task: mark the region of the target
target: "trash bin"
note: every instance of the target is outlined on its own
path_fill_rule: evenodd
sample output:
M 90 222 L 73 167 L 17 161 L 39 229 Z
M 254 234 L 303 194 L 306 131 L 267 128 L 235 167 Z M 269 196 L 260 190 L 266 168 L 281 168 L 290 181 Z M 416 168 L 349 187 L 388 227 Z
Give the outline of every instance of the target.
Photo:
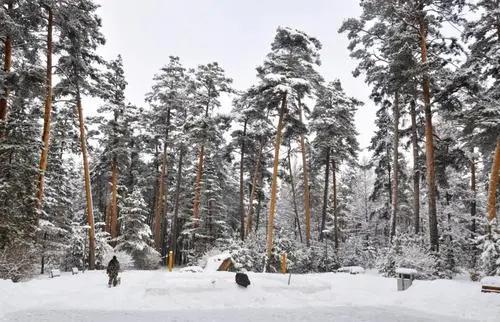
M 413 269 L 404 268 L 400 268 L 396 270 L 397 278 L 397 287 L 398 291 L 403 291 L 409 288 L 412 284 L 413 279 L 417 272 L 417 271 Z

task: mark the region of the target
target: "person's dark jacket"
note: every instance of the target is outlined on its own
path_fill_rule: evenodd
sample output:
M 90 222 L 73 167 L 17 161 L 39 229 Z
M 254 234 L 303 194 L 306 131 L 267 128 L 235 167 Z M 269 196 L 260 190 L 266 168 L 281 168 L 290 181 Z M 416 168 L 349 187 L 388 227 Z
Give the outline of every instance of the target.
M 119 269 L 120 271 L 120 266 L 118 261 L 115 256 L 109 263 L 107 267 L 107 274 L 110 275 L 114 275 L 114 276 L 118 275 Z

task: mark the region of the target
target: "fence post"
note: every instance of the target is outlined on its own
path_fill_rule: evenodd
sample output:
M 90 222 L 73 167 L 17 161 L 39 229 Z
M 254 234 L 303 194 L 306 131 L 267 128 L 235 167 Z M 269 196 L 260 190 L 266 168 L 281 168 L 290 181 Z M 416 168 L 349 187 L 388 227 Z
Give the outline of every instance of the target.
M 169 272 L 172 272 L 173 267 L 174 263 L 173 262 L 173 251 L 169 251 L 168 260 L 168 268 Z

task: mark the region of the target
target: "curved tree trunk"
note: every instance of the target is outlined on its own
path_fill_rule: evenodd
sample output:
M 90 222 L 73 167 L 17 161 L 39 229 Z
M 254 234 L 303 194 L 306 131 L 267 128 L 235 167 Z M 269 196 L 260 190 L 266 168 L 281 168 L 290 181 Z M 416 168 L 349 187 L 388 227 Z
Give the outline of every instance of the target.
M 413 199 L 414 221 L 414 226 L 415 234 L 419 234 L 420 230 L 420 172 L 418 162 L 418 139 L 417 134 L 416 111 L 416 100 L 414 99 L 410 104 L 411 128 L 412 153 L 413 161 Z
M 430 80 L 427 71 L 424 70 L 422 87 L 423 87 L 424 110 L 425 116 L 425 139 L 427 173 L 428 198 L 429 212 L 429 229 L 431 250 L 435 251 L 439 251 L 439 239 L 437 219 L 436 199 L 437 187 L 436 189 L 435 170 L 435 164 L 433 138 L 433 130 L 431 104 L 430 89 Z M 422 65 L 427 68 L 427 25 L 425 21 L 425 17 L 421 16 L 419 18 L 419 29 L 421 56 Z
M 326 221 L 328 202 L 328 193 L 329 179 L 330 167 L 329 169 L 330 161 L 330 148 L 326 148 L 325 167 L 325 171 L 323 201 L 322 214 L 321 221 L 321 225 L 319 235 L 319 240 L 322 241 L 324 237 L 324 231 L 326 228 Z
M 78 91 L 76 99 L 78 101 L 76 102 L 79 121 L 80 135 L 80 142 L 82 153 L 83 159 L 84 175 L 85 187 L 86 199 L 87 221 L 90 228 L 88 232 L 89 238 L 89 269 L 93 271 L 95 264 L 95 230 L 93 208 L 92 194 L 91 189 L 90 174 L 87 151 L 86 138 L 83 114 L 81 99 L 79 92 Z
M 310 201 L 309 182 L 309 178 L 307 158 L 307 152 L 305 143 L 304 134 L 300 134 L 300 142 L 302 158 L 303 170 L 304 197 L 305 222 L 306 226 L 306 245 L 309 246 L 311 237 L 311 220 Z M 299 109 L 299 119 L 301 123 L 303 122 L 302 109 L 300 98 L 298 101 Z
M 38 210 L 42 210 L 42 204 L 44 196 L 44 182 L 48 161 L 49 143 L 51 122 L 52 100 L 52 46 L 53 48 L 52 40 L 53 18 L 53 13 L 51 8 L 47 6 L 48 14 L 47 37 L 47 51 L 46 74 L 46 92 L 44 108 L 44 119 L 42 137 L 42 149 L 39 164 L 38 187 L 36 197 L 36 205 Z
M 276 136 L 274 150 L 274 159 L 272 180 L 271 189 L 270 203 L 267 228 L 267 257 L 270 258 L 272 254 L 273 244 L 274 222 L 274 217 L 276 209 L 277 185 L 278 173 L 279 159 L 280 147 L 282 140 L 282 132 L 284 125 L 284 117 L 287 101 L 287 96 L 288 95 L 284 94 L 279 112 L 279 116 Z

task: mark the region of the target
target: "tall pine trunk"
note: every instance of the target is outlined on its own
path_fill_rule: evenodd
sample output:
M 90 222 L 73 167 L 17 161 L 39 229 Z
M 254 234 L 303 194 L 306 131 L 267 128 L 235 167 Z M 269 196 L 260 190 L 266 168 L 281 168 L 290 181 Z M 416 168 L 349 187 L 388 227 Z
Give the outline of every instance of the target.
M 413 99 L 410 104 L 411 128 L 412 153 L 413 161 L 413 198 L 414 224 L 414 228 L 415 234 L 419 234 L 420 230 L 420 171 L 418 163 L 418 139 L 416 117 L 416 99 Z
M 51 122 L 52 100 L 52 46 L 53 48 L 52 40 L 53 18 L 53 13 L 51 8 L 47 7 L 48 14 L 47 35 L 47 51 L 46 74 L 46 93 L 44 107 L 44 119 L 42 137 L 42 149 L 39 164 L 38 187 L 36 197 L 36 205 L 38 210 L 41 210 L 44 196 L 44 182 L 48 161 L 49 143 Z
M 251 232 L 253 224 L 253 217 L 254 207 L 253 203 L 255 199 L 257 191 L 257 186 L 259 178 L 261 174 L 260 167 L 261 163 L 261 159 L 263 147 L 263 139 L 261 139 L 259 148 L 255 165 L 255 168 L 252 180 L 252 186 L 249 203 L 247 218 L 247 224 L 246 231 L 247 237 Z
M 118 228 L 118 209 L 117 205 L 118 195 L 118 167 L 116 157 L 115 155 L 112 160 L 111 169 L 112 174 L 111 179 L 111 197 L 109 209 L 110 221 L 109 226 L 110 224 L 110 233 L 113 240 L 117 238 L 119 233 Z
M 311 231 L 311 218 L 310 203 L 309 180 L 308 168 L 307 159 L 307 153 L 305 143 L 304 135 L 302 132 L 300 135 L 300 142 L 302 158 L 303 170 L 304 197 L 305 222 L 306 226 L 306 243 L 308 247 L 310 245 Z M 303 122 L 302 111 L 302 107 L 300 99 L 298 100 L 299 110 L 299 119 L 301 123 Z
M 274 222 L 274 217 L 276 209 L 277 187 L 278 171 L 279 161 L 280 147 L 282 140 L 282 132 L 284 125 L 284 118 L 287 101 L 287 94 L 285 93 L 282 99 L 279 115 L 277 130 L 274 149 L 274 159 L 272 180 L 271 189 L 270 203 L 267 228 L 267 257 L 270 258 L 272 254 L 273 244 Z
M 323 196 L 323 202 L 322 213 L 319 240 L 322 241 L 324 237 L 324 231 L 326 227 L 326 221 L 328 202 L 328 193 L 329 179 L 330 167 L 329 169 L 330 161 L 330 148 L 326 148 L 325 167 L 325 172 Z
M 394 132 L 393 145 L 393 167 L 394 171 L 392 179 L 392 200 L 391 223 L 390 238 L 391 244 L 396 232 L 397 213 L 398 205 L 398 175 L 399 169 L 398 156 L 399 148 L 398 150 L 399 142 L 399 120 L 400 116 L 399 103 L 399 95 L 396 91 L 395 95 L 393 109 Z
M 500 165 L 500 135 L 497 139 L 495 152 L 490 175 L 490 179 L 488 191 L 487 208 L 487 217 L 489 225 L 491 226 L 496 218 L 496 203 L 497 187 L 499 179 Z
M 290 146 L 289 146 L 287 158 L 288 160 L 288 166 L 290 178 L 290 182 L 292 189 L 292 195 L 293 205 L 294 209 L 295 219 L 297 226 L 299 237 L 301 243 L 303 241 L 300 222 L 298 212 L 297 202 L 295 186 L 294 178 L 292 169 L 291 158 L 291 154 L 290 150 L 291 150 Z
M 167 143 L 169 139 L 170 115 L 170 108 L 168 108 L 165 122 L 166 127 L 165 136 L 163 144 L 163 151 L 161 165 L 161 169 L 159 178 L 158 183 L 158 197 L 156 201 L 154 220 L 154 225 L 153 223 L 154 230 L 153 234 L 154 236 L 155 248 L 161 253 L 164 243 L 164 234 L 161 233 L 165 227 L 163 227 L 165 223 L 163 219 L 166 214 L 167 202 L 167 194 L 166 179 L 168 171 L 168 163 L 167 165 L 168 156 Z
M 90 173 L 89 166 L 87 150 L 85 129 L 82 106 L 79 90 L 77 90 L 77 95 L 76 99 L 77 111 L 79 120 L 80 138 L 80 142 L 83 160 L 84 176 L 85 185 L 86 201 L 87 222 L 90 228 L 88 232 L 89 240 L 89 269 L 93 271 L 95 264 L 95 229 L 94 222 L 93 205 L 91 187 Z
M 4 56 L 3 69 L 5 74 L 9 74 L 12 66 L 12 36 L 8 33 L 5 38 L 4 43 Z M 7 85 L 6 87 L 3 88 L 4 94 L 0 99 L 0 122 L 5 122 L 6 120 L 8 109 L 8 104 L 7 102 L 10 91 Z M 13 2 L 12 0 L 7 3 L 7 10 L 8 14 L 11 14 L 13 7 Z M 0 133 L 0 136 L 5 135 L 2 133 Z
M 256 218 L 255 233 L 259 232 L 258 231 L 260 220 L 260 215 L 262 208 L 262 204 L 263 194 L 261 188 L 263 184 L 263 177 L 261 173 L 259 179 L 259 184 L 258 184 L 260 192 L 259 190 L 257 197 L 258 202 L 256 208 Z
M 165 197 L 165 184 L 167 156 L 166 155 L 167 153 L 166 146 L 165 144 L 161 158 L 161 167 L 160 174 L 158 178 L 158 191 L 155 208 L 153 226 L 153 232 L 155 247 L 157 251 L 161 252 L 162 246 L 162 241 L 161 230 L 163 203 L 166 202 Z
M 203 173 L 204 155 L 204 145 L 202 144 L 200 148 L 198 159 L 197 172 L 195 182 L 195 193 L 193 205 L 193 211 L 194 227 L 198 227 L 199 223 L 200 212 L 201 194 L 201 181 Z
M 175 202 L 174 207 L 174 213 L 172 226 L 171 233 L 171 245 L 170 250 L 174 251 L 174 255 L 176 259 L 181 259 L 177 251 L 178 226 L 178 216 L 180 205 L 180 192 L 181 188 L 182 174 L 183 160 L 185 152 L 183 146 L 181 146 L 180 149 L 177 169 L 176 182 Z
M 201 182 L 203 174 L 204 163 L 204 159 L 205 147 L 203 142 L 200 148 L 198 160 L 197 171 L 195 183 L 195 194 L 193 204 L 193 210 L 194 228 L 198 227 L 199 223 L 200 212 L 201 194 Z M 208 119 L 210 106 L 210 101 L 208 101 L 205 108 L 205 118 Z M 208 95 L 210 98 L 210 90 Z
M 472 194 L 472 198 L 470 211 L 471 217 L 471 228 L 472 236 L 473 238 L 476 231 L 476 219 L 475 221 L 476 216 L 477 206 L 476 199 L 477 195 L 476 186 L 476 168 L 475 159 L 473 155 L 472 156 L 470 162 L 471 180 L 470 185 Z M 474 153 L 474 149 L 471 150 L 472 154 Z
M 240 224 L 240 237 L 243 241 L 245 238 L 245 220 L 244 197 L 244 155 L 246 135 L 247 123 L 246 119 L 244 123 L 243 134 L 243 138 L 241 143 L 240 160 L 240 167 L 239 181 L 240 186 L 239 197 Z
M 337 191 L 336 172 L 337 168 L 335 159 L 330 160 L 332 164 L 333 180 L 333 203 L 334 225 L 334 245 L 336 250 L 338 250 L 339 246 L 339 231 L 338 216 Z
M 433 130 L 431 104 L 430 89 L 430 81 L 428 71 L 424 70 L 422 87 L 423 87 L 424 110 L 425 118 L 425 142 L 427 173 L 427 187 L 429 214 L 429 229 L 431 250 L 435 251 L 439 251 L 439 242 L 437 218 L 436 199 L 437 187 L 436 189 L 435 168 L 434 148 L 433 141 Z M 427 26 L 424 16 L 419 16 L 419 31 L 421 55 L 421 59 L 424 69 L 427 68 Z

